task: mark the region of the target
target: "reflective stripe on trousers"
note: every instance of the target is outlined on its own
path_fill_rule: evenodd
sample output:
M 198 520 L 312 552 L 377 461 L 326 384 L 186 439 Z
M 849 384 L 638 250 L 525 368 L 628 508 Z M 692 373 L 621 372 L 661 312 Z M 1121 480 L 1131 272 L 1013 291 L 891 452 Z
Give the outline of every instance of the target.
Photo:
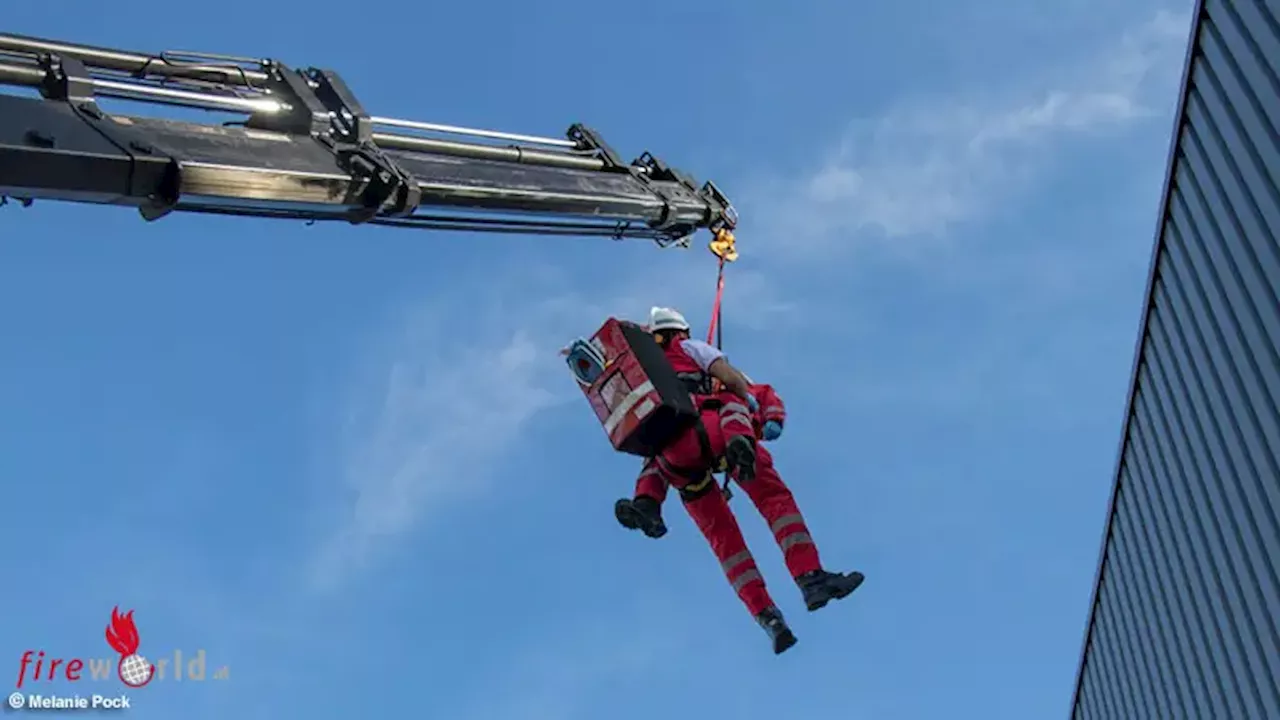
M 771 523 L 771 529 L 781 549 L 785 552 L 793 547 L 805 544 L 812 545 L 813 541 L 807 530 L 802 516 L 798 514 L 788 514 Z
M 721 429 L 728 435 L 748 435 L 755 436 L 750 411 L 745 405 L 735 402 L 727 402 L 719 409 L 719 420 Z
M 735 592 L 740 592 L 747 583 L 756 580 L 764 581 L 756 566 L 752 555 L 749 550 L 744 550 L 733 555 L 721 562 L 721 566 L 732 586 Z

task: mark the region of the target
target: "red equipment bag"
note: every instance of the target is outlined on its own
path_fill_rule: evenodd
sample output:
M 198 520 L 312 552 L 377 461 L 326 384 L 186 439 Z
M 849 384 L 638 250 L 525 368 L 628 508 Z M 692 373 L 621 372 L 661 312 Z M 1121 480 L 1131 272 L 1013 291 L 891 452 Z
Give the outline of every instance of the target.
M 569 366 L 616 450 L 643 457 L 654 457 L 672 440 L 695 423 L 699 416 L 692 398 L 650 333 L 642 326 L 610 317 L 590 340 L 578 340 L 570 346 L 566 357 Z

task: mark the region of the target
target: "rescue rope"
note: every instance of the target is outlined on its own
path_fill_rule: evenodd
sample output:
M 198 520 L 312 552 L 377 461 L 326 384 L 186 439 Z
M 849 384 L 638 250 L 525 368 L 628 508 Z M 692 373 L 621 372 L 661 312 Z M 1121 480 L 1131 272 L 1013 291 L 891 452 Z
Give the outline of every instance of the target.
M 725 269 L 727 264 L 737 260 L 736 239 L 731 231 L 722 228 L 714 232 L 714 237 L 709 246 L 710 251 L 718 257 L 718 268 L 716 288 L 706 343 L 711 344 L 714 338 L 716 348 L 723 351 L 723 321 L 722 316 Z M 726 473 L 721 491 L 726 501 L 732 500 L 733 494 L 729 486 L 730 478 L 725 467 L 716 469 Z M 715 471 L 707 476 L 713 480 Z
M 714 339 L 717 348 L 723 351 L 723 333 L 722 306 L 725 270 L 726 264 L 737 260 L 736 240 L 732 232 L 723 228 L 716 231 L 713 239 L 709 245 L 709 249 L 718 259 L 718 269 L 716 289 L 706 343 L 711 344 Z
M 711 344 L 714 336 L 716 349 L 723 350 L 723 325 L 721 321 L 724 284 L 724 273 L 726 261 L 720 257 L 714 302 L 708 332 L 707 343 Z

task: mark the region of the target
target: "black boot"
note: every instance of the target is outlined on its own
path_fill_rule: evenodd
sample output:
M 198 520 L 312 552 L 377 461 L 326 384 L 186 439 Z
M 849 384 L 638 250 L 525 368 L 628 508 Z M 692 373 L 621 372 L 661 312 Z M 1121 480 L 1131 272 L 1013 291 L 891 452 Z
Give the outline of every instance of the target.
M 796 644 L 797 638 L 787 624 L 780 611 L 775 607 L 770 607 L 756 616 L 756 620 L 769 636 L 775 654 L 781 654 Z
M 856 571 L 844 574 L 827 572 L 823 569 L 802 575 L 796 579 L 802 591 L 806 606 L 809 611 L 815 611 L 824 607 L 832 600 L 842 599 L 850 594 L 860 586 L 865 579 L 863 574 Z
M 725 458 L 730 474 L 734 474 L 740 483 L 750 482 L 755 476 L 756 453 L 753 440 L 746 436 L 733 436 L 726 445 Z
M 619 499 L 615 505 L 615 516 L 619 523 L 625 528 L 633 530 L 639 529 L 647 536 L 651 538 L 660 538 L 666 534 L 667 529 L 661 515 L 661 506 L 655 499 L 645 496 L 641 496 L 633 500 L 626 498 Z

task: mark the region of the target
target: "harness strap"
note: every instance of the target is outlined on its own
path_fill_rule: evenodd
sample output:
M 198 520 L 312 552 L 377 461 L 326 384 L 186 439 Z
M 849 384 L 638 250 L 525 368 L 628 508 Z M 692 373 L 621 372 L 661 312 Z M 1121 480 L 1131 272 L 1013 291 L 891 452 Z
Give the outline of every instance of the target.
M 706 495 L 712 490 L 718 487 L 712 474 L 706 473 L 703 479 L 696 483 L 692 483 L 681 488 L 676 489 L 683 503 L 692 502 Z
M 709 468 L 707 475 L 708 479 L 714 481 L 714 473 L 728 471 L 728 464 L 725 456 L 717 456 L 713 453 L 708 433 L 700 417 L 696 426 L 704 464 Z M 727 476 L 721 491 L 727 502 L 733 495 L 729 487 L 729 479 Z M 711 402 L 719 403 L 721 402 L 712 398 Z
M 700 417 L 695 427 L 698 437 L 701 452 L 701 456 L 704 466 L 708 468 L 714 468 L 716 465 L 717 457 L 713 454 L 709 436 L 704 423 Z
M 705 372 L 678 372 L 677 377 L 681 382 L 685 390 L 691 394 L 700 396 L 711 395 L 713 391 L 711 378 Z
M 708 431 L 700 417 L 694 426 L 699 441 L 701 466 L 697 468 L 678 466 L 658 455 L 657 462 L 668 472 L 690 481 L 684 487 L 676 488 L 683 501 L 689 502 L 702 496 L 713 487 L 718 487 L 715 481 L 714 472 L 723 472 L 726 464 L 724 458 L 716 456 L 713 452 Z

